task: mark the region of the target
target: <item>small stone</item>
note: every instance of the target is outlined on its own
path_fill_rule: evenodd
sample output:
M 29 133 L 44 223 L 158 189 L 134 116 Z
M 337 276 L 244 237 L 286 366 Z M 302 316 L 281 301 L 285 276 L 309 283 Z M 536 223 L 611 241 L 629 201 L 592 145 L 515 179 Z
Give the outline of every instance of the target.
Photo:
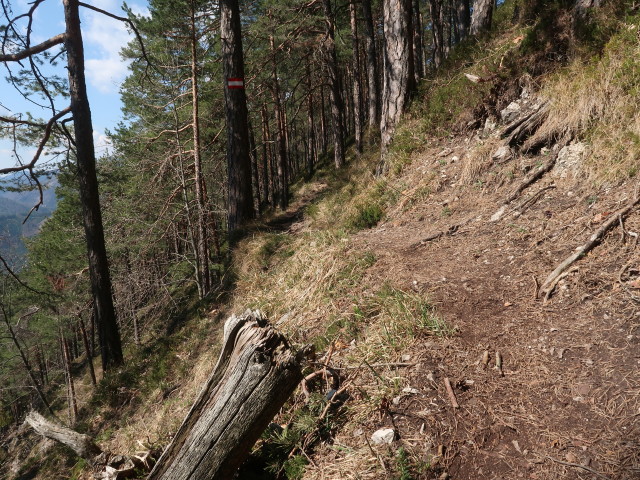
M 355 437 L 360 436 L 364 433 L 363 429 L 359 428 L 353 431 L 353 436 Z
M 401 359 L 403 363 L 404 362 L 407 362 L 411 360 L 411 356 L 409 355 L 402 355 Z M 414 281 L 414 285 L 417 285 L 417 281 Z
M 432 381 L 430 382 L 434 382 L 435 381 L 435 377 L 433 372 L 431 372 L 427 374 L 427 380 Z
M 398 406 L 400 402 L 402 397 L 401 396 L 397 396 L 392 399 L 392 404 Z
M 578 458 L 577 457 L 574 453 L 570 452 L 568 452 L 565 456 L 567 462 L 573 463 L 577 463 L 578 462 Z
M 405 387 L 404 389 L 403 387 L 402 393 L 409 394 L 419 394 L 420 392 L 419 390 L 411 387 Z
M 510 147 L 505 145 L 500 147 L 493 153 L 492 158 L 495 161 L 499 163 L 504 162 L 508 160 L 512 157 L 512 152 L 510 148 Z
M 521 107 L 519 103 L 515 102 L 511 102 L 507 107 L 500 112 L 501 119 L 505 123 L 509 123 L 516 119 L 519 115 L 521 111 Z
M 380 445 L 381 444 L 390 444 L 394 441 L 395 437 L 395 433 L 394 429 L 390 428 L 384 428 L 378 430 L 374 432 L 371 438 L 372 443 Z

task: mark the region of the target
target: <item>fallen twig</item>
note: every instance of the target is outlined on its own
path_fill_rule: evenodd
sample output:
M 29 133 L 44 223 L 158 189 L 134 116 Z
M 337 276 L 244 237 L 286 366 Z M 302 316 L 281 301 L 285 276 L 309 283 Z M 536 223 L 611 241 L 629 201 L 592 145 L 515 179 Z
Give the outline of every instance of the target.
M 578 267 L 572 267 L 572 268 L 564 272 L 556 277 L 553 281 L 547 288 L 544 299 L 544 303 L 546 304 L 550 298 L 552 293 L 560 281 L 567 276 L 572 273 L 578 271 Z
M 637 196 L 631 203 L 619 210 L 608 219 L 596 232 L 591 235 L 589 241 L 568 257 L 555 268 L 549 275 L 540 288 L 540 292 L 545 294 L 545 298 L 548 298 L 547 295 L 555 286 L 556 279 L 575 262 L 591 250 L 601 242 L 605 234 L 619 222 L 619 218 L 626 216 L 640 201 L 640 197 Z
M 445 376 L 444 381 L 445 387 L 452 405 L 454 409 L 460 408 L 456 398 L 449 379 Z
M 609 477 L 608 477 L 593 469 L 585 465 L 575 463 L 567 462 L 557 459 L 547 455 L 545 455 L 545 459 L 546 458 L 556 463 L 563 465 L 582 469 L 591 473 L 602 479 L 609 480 Z
M 411 249 L 425 244 L 431 241 L 439 238 L 446 235 L 448 236 L 452 236 L 458 232 L 459 228 L 473 221 L 475 217 L 470 217 L 459 223 L 449 226 L 447 230 L 443 230 L 432 234 L 411 245 Z

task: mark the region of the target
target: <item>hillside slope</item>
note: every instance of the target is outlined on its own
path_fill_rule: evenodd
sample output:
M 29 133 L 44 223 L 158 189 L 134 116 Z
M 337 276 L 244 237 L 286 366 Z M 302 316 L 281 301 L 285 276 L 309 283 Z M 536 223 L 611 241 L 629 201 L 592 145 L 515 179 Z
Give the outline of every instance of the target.
M 476 48 L 477 60 L 458 58 L 447 73 L 422 86 L 391 147 L 387 175 L 374 176 L 380 157 L 375 145 L 343 170 L 321 167 L 309 182 L 296 184 L 292 205 L 266 222 L 253 224 L 236 250 L 229 277 L 232 288 L 208 304 L 179 305 L 187 313 L 149 328 L 151 339 L 131 353 L 130 365 L 105 381 L 93 395 L 86 375 L 79 383 L 85 411 L 81 428 L 97 435 L 101 447 L 124 455 L 144 446 L 165 447 L 215 362 L 221 323 L 228 314 L 259 307 L 298 346 L 314 343 L 317 357 L 308 366 L 309 377 L 267 431 L 238 477 L 248 479 L 485 479 L 504 478 L 559 479 L 632 479 L 640 477 L 640 380 L 638 376 L 640 272 L 637 160 L 638 109 L 619 107 L 634 101 L 629 85 L 637 85 L 638 29 L 634 19 L 589 63 L 532 66 L 527 55 L 510 64 L 532 31 L 516 27 Z M 35 446 L 34 436 L 13 431 L 6 463 L 17 478 L 52 478 L 53 471 L 76 478 L 91 478 L 87 466 L 44 442 Z M 598 241 L 545 286 L 548 276 L 596 235 Z M 542 120 L 516 140 L 510 135 L 539 112 Z M 392 435 L 379 445 L 372 436 L 385 428 Z M 41 469 L 34 467 L 43 457 L 48 463 Z M 475 84 L 464 73 L 481 78 Z

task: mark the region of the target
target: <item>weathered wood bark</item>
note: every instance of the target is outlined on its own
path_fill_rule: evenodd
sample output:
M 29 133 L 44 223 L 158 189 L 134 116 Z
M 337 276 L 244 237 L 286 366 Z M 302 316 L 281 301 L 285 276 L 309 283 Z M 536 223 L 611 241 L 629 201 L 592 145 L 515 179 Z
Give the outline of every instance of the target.
M 90 436 L 76 432 L 57 423 L 46 419 L 42 415 L 32 410 L 27 416 L 25 420 L 37 433 L 45 437 L 58 441 L 69 447 L 79 456 L 87 460 L 92 464 L 95 463 L 96 457 L 102 453 L 101 449 L 95 444 Z
M 334 143 L 334 160 L 336 168 L 342 168 L 345 163 L 345 156 L 344 141 L 345 131 L 343 115 L 344 105 L 340 89 L 340 81 L 338 72 L 336 46 L 335 45 L 335 23 L 331 6 L 331 0 L 323 0 L 323 6 L 326 26 L 325 39 L 325 63 L 328 71 L 330 90 L 330 99 L 332 126 Z
M 223 349 L 212 374 L 171 443 L 165 451 L 149 476 L 147 480 L 224 480 L 232 478 L 235 471 L 245 459 L 254 443 L 303 378 L 298 360 L 291 351 L 285 339 L 271 327 L 260 313 L 248 311 L 239 317 L 233 316 L 225 323 Z
M 413 57 L 411 19 L 411 0 L 385 0 L 383 4 L 384 45 L 384 78 L 381 122 L 380 126 L 382 142 L 382 150 L 383 158 L 386 153 L 397 124 L 407 105 L 415 84 L 413 69 Z
M 471 18 L 470 33 L 472 35 L 477 35 L 483 32 L 490 30 L 492 21 L 492 16 L 494 4 L 494 0 L 475 0 L 473 6 L 473 10 Z
M 377 131 L 380 121 L 380 94 L 378 60 L 376 48 L 374 28 L 371 6 L 371 0 L 362 0 L 362 6 L 364 26 L 363 34 L 365 41 L 368 94 L 369 126 L 371 131 Z M 371 134 L 370 139 L 375 138 Z
M 100 335 L 102 362 L 104 371 L 123 363 L 121 340 L 117 322 L 112 293 L 112 288 L 106 249 L 99 197 L 91 115 L 86 89 L 84 69 L 84 56 L 79 14 L 79 0 L 63 0 L 66 29 L 64 45 L 67 53 L 67 65 L 71 106 L 73 117 L 78 180 L 87 250 L 92 291 L 95 313 Z
M 242 224 L 254 216 L 252 192 L 251 164 L 249 150 L 248 114 L 244 84 L 244 62 L 241 33 L 241 21 L 238 0 L 220 0 L 220 23 L 225 83 L 225 98 L 227 125 L 228 209 L 228 227 L 230 238 L 234 238 L 234 234 Z

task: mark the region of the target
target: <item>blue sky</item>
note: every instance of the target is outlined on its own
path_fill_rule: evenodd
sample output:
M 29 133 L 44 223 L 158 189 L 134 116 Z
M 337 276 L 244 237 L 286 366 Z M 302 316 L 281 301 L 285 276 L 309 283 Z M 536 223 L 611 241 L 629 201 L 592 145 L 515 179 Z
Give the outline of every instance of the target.
M 111 129 L 121 120 L 119 88 L 127 73 L 127 64 L 120 59 L 119 52 L 132 38 L 123 23 L 93 11 L 81 8 L 81 17 L 85 54 L 85 69 L 88 93 L 91 107 L 97 154 L 104 152 L 108 141 L 104 131 Z M 36 44 L 64 31 L 62 0 L 45 0 L 36 12 L 34 20 L 32 44 Z M 20 97 L 12 85 L 5 80 L 7 70 L 3 69 L 0 80 L 0 116 L 12 116 L 29 111 L 34 117 L 47 118 L 48 113 Z M 124 16 L 119 0 L 84 0 L 85 2 L 120 16 Z M 12 158 L 10 141 L 0 140 L 0 169 L 15 165 L 15 158 Z M 27 11 L 31 4 L 26 0 L 14 0 L 12 4 L 15 15 Z M 146 9 L 145 2 L 127 3 L 135 13 L 144 13 Z M 61 63 L 56 74 L 66 78 L 66 71 Z M 21 151 L 25 161 L 29 160 L 30 150 Z M 60 109 L 66 107 L 66 101 L 61 99 L 58 105 Z

